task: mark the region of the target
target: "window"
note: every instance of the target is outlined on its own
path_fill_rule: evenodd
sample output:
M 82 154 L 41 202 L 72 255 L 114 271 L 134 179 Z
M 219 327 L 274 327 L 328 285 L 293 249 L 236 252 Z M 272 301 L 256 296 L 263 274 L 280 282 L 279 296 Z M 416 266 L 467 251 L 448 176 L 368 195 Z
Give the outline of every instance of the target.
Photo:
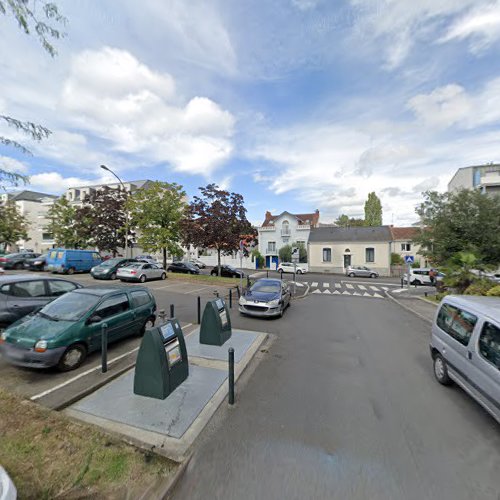
M 329 248 L 323 248 L 323 262 L 331 262 L 331 249 Z
M 477 321 L 477 317 L 458 308 L 449 304 L 443 304 L 438 314 L 437 324 L 441 329 L 463 345 L 467 347 L 475 325 Z
M 46 296 L 45 284 L 44 281 L 39 280 L 37 281 L 32 281 L 13 283 L 2 288 L 2 293 L 4 293 L 11 296 L 28 298 L 31 297 L 42 297 Z
M 132 291 L 131 294 L 133 307 L 139 307 L 151 303 L 151 299 L 149 295 L 146 291 Z
M 43 232 L 42 235 L 42 240 L 45 241 L 49 241 L 53 240 L 53 234 L 48 232 Z
M 495 366 L 500 370 L 500 328 L 490 323 L 485 322 L 479 340 L 479 349 L 481 356 Z
M 127 295 L 123 294 L 119 294 L 121 295 L 114 296 L 106 300 L 99 306 L 95 312 L 99 316 L 104 319 L 110 317 L 128 310 L 129 306 Z
M 402 243 L 401 246 L 401 251 L 406 252 L 411 251 L 411 244 L 409 243 Z
M 285 220 L 282 224 L 282 228 L 281 232 L 282 236 L 289 236 L 290 234 L 289 222 Z
M 274 242 L 268 242 L 268 251 L 271 252 L 275 252 L 276 250 L 276 243 Z
M 66 281 L 58 280 L 50 280 L 49 283 L 50 293 L 49 295 L 53 297 L 57 297 L 76 289 L 76 286 L 72 283 Z
M 371 263 L 375 261 L 375 252 L 374 248 L 366 248 L 365 251 L 365 261 Z

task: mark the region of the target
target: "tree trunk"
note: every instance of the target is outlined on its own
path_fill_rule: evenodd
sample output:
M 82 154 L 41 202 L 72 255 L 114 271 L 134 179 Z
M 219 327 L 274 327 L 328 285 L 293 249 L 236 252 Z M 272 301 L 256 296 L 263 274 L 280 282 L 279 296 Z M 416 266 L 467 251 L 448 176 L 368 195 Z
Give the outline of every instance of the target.
M 164 246 L 164 248 L 162 248 L 163 256 L 163 268 L 166 269 L 167 269 L 167 250 Z
M 221 264 L 220 249 L 217 249 L 218 257 L 218 266 L 217 275 L 220 276 L 221 274 Z

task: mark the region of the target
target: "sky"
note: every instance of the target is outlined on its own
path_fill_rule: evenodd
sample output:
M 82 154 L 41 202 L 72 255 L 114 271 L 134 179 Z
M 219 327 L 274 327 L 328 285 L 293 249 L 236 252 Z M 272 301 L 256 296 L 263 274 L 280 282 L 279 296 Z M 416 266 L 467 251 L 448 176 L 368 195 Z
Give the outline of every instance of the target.
M 11 17 L 0 16 L 0 113 L 42 124 L 52 131 L 50 138 L 34 144 L 1 124 L 0 133 L 25 142 L 33 152 L 33 157 L 0 145 L 0 168 L 30 176 L 29 189 L 57 194 L 72 186 L 113 181 L 99 166 L 104 163 L 126 181 L 149 179 L 180 183 L 191 198 L 198 193 L 198 188 L 212 182 L 244 196 L 250 222 L 261 225 L 266 211 L 304 213 L 320 209 L 320 222 L 330 223 L 342 213 L 361 218 L 367 194 L 374 191 L 382 200 L 384 223 L 402 226 L 416 222 L 415 207 L 422 199 L 422 192 L 430 189 L 444 191 L 457 168 L 500 161 L 500 1 L 482 0 L 252 0 L 142 0 L 60 0 L 59 11 L 66 16 L 65 37 L 54 42 L 58 55 L 53 58 L 43 50 L 36 37 L 23 34 Z

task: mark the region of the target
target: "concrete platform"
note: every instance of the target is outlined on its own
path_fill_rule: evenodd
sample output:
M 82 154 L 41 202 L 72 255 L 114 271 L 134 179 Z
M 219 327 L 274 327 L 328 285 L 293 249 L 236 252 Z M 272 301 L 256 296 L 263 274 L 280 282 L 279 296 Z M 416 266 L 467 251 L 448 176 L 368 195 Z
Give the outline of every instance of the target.
M 68 415 L 83 421 L 97 425 L 142 448 L 151 449 L 177 461 L 181 461 L 189 454 L 196 438 L 228 394 L 227 373 L 227 349 L 232 346 L 235 350 L 235 379 L 237 380 L 267 337 L 267 333 L 233 330 L 233 335 L 222 347 L 199 345 L 199 331 L 195 331 L 186 337 L 186 341 L 190 366 L 190 375 L 186 381 L 164 400 L 159 400 L 133 394 L 134 368 L 65 410 Z

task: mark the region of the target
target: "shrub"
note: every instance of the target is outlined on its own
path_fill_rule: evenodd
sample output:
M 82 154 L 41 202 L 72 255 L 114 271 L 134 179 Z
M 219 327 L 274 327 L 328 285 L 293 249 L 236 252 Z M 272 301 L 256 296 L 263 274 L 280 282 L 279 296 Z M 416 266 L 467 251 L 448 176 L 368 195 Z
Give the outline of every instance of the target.
M 396 253 L 392 252 L 394 253 L 391 253 L 391 265 L 395 266 L 396 265 L 402 265 L 404 264 L 404 260 L 402 256 L 400 254 Z
M 259 251 L 258 249 L 254 249 L 251 254 L 254 258 L 256 262 L 256 267 L 259 269 L 264 267 L 265 261 L 264 257 L 262 255 Z
M 478 279 L 469 285 L 464 292 L 465 295 L 486 295 L 487 293 L 494 285 L 491 281 L 484 279 Z
M 488 296 L 496 297 L 500 297 L 500 285 L 496 285 L 489 289 L 486 294 Z

